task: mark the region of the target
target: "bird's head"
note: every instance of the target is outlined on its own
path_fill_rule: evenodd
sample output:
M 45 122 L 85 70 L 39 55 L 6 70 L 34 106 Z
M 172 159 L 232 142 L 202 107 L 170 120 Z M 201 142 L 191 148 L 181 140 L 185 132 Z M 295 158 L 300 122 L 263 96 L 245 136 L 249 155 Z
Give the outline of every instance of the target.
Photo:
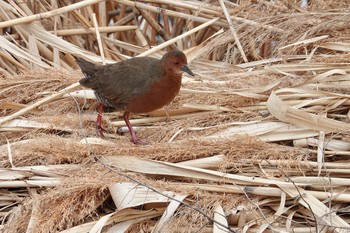
M 166 70 L 170 70 L 170 71 L 175 73 L 176 74 L 181 74 L 184 72 L 188 73 L 189 75 L 194 76 L 194 75 L 187 65 L 187 59 L 184 53 L 180 51 L 176 50 L 175 50 L 168 52 L 163 56 L 161 60 Z

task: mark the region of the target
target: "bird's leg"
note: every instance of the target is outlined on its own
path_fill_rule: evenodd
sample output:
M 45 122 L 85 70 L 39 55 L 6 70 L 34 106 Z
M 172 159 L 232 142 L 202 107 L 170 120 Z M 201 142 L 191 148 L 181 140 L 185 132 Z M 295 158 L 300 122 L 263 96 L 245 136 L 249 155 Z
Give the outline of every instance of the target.
M 145 142 L 139 139 L 138 138 L 136 135 L 135 131 L 133 129 L 129 120 L 129 116 L 130 112 L 125 112 L 123 116 L 124 118 L 124 120 L 129 130 L 131 137 L 131 141 L 135 144 L 147 144 L 147 142 Z
M 104 105 L 103 104 L 99 104 L 97 112 L 98 112 L 98 114 L 95 124 L 96 128 L 96 132 L 98 136 L 103 137 L 104 137 L 103 131 L 106 131 L 102 128 L 101 124 L 102 126 L 102 117 L 103 109 Z

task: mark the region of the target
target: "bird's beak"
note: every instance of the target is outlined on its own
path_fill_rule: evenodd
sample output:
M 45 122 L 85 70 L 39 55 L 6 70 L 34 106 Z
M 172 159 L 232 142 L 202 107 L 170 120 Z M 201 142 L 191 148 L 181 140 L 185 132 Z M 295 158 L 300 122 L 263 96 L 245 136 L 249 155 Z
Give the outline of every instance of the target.
M 190 69 L 185 65 L 186 66 L 181 67 L 180 69 L 185 72 L 192 76 L 194 76 L 194 75 Z

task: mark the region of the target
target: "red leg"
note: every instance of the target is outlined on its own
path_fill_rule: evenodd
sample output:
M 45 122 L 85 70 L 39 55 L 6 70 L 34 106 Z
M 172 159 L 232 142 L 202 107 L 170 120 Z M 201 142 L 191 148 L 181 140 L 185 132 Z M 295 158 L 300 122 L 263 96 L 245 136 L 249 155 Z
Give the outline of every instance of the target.
M 124 115 L 124 120 L 129 130 L 131 137 L 131 141 L 135 144 L 147 144 L 147 143 L 140 140 L 136 135 L 135 131 L 133 129 L 129 120 L 129 116 L 130 112 L 125 112 Z
M 104 132 L 104 130 L 101 125 L 102 125 L 102 117 L 103 109 L 104 105 L 102 104 L 101 103 L 98 107 L 98 111 L 97 109 L 98 114 L 97 119 L 95 124 L 96 126 L 96 132 L 98 136 L 103 137 L 104 137 L 103 130 Z

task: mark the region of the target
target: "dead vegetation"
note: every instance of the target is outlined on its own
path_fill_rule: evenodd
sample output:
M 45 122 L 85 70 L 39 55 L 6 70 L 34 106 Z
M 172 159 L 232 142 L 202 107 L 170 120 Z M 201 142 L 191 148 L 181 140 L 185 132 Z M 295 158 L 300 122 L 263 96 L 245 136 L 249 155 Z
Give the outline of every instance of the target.
M 300 1 L 161 1 L 99 0 L 71 1 L 0 1 L 0 74 L 0 126 L 1 232 L 269 232 L 349 232 L 350 172 L 349 97 L 350 79 L 350 13 L 346 1 L 310 1 L 307 6 L 302 6 Z M 195 78 L 184 75 L 181 92 L 169 107 L 151 113 L 133 116 L 132 124 L 137 126 L 138 135 L 152 143 L 146 146 L 135 146 L 130 143 L 120 111 L 104 113 L 104 127 L 108 130 L 107 139 L 96 138 L 93 122 L 96 116 L 96 101 L 91 90 L 85 90 L 77 83 L 82 76 L 75 63 L 74 56 L 79 56 L 100 63 L 119 61 L 134 56 L 161 56 L 166 51 L 175 48 L 185 51 Z

